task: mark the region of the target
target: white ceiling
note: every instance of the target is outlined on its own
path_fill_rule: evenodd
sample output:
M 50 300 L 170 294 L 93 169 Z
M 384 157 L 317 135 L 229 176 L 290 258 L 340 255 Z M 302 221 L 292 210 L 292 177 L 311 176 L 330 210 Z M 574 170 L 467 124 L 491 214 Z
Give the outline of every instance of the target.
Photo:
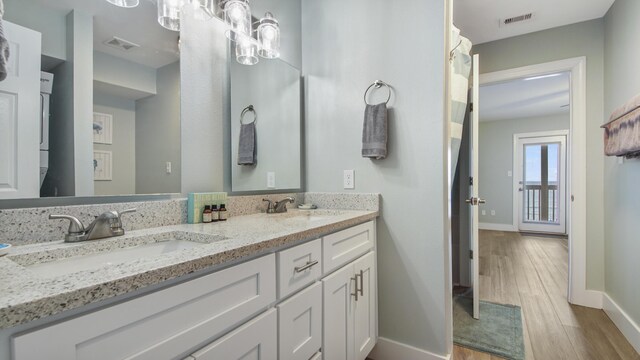
M 454 0 L 454 24 L 461 29 L 462 35 L 470 39 L 473 44 L 478 44 L 575 23 L 603 17 L 615 0 Z M 500 20 L 528 13 L 533 13 L 533 20 L 501 27 L 499 25 Z
M 539 117 L 567 113 L 569 112 L 570 94 L 570 82 L 569 73 L 564 73 L 557 76 L 526 80 L 520 79 L 507 82 L 480 86 L 480 108 L 479 113 L 480 121 L 492 121 Z
M 159 25 L 156 19 L 157 13 L 156 5 L 149 0 L 140 0 L 139 6 L 135 8 L 121 8 L 113 5 L 104 0 L 29 0 L 45 8 L 69 11 L 76 9 L 85 12 L 94 16 L 94 49 L 108 54 L 151 67 L 156 68 L 175 62 L 179 59 L 178 50 L 178 41 L 179 33 L 165 29 Z M 104 45 L 104 40 L 112 39 L 113 35 L 142 46 L 127 52 Z

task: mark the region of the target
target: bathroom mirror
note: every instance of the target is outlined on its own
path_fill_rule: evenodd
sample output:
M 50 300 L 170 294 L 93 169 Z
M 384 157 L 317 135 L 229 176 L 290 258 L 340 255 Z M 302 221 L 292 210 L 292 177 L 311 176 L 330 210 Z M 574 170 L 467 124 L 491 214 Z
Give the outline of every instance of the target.
M 281 60 L 264 60 L 255 65 L 247 66 L 238 63 L 234 56 L 230 56 L 229 64 L 230 70 L 231 104 L 231 179 L 233 192 L 256 192 L 301 189 L 301 80 L 300 70 Z M 251 132 L 255 132 L 255 141 L 251 137 Z M 255 146 L 255 152 L 251 151 L 251 146 Z
M 53 197 L 178 193 L 181 189 L 180 100 L 180 76 L 179 33 L 160 26 L 155 2 L 143 0 L 134 8 L 119 7 L 105 0 L 4 0 L 5 33 L 10 41 L 9 76 L 0 83 L 0 199 L 48 198 Z

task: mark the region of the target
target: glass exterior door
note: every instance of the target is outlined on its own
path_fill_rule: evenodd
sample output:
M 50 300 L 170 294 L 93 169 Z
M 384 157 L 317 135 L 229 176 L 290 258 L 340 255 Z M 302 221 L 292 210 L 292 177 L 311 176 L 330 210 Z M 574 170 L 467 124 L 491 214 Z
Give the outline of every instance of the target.
M 535 137 L 519 139 L 518 149 L 521 162 L 520 168 L 521 174 L 519 185 L 519 230 L 524 231 L 566 233 L 565 220 L 565 195 L 566 145 L 566 136 L 553 136 L 551 137 Z

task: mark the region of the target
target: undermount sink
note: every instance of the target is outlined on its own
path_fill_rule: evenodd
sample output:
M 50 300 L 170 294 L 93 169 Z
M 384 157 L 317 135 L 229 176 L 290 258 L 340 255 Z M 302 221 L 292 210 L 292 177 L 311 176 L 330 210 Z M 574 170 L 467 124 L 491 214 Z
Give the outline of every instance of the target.
M 98 240 L 69 243 L 55 242 L 51 244 L 42 244 L 36 248 L 28 247 L 8 255 L 8 259 L 25 268 L 39 277 L 52 278 L 79 272 L 102 269 L 108 266 L 135 262 L 161 256 L 175 254 L 224 240 L 227 238 L 218 234 L 189 232 L 183 231 L 168 231 L 155 233 L 128 235 Z
M 73 273 L 101 268 L 105 266 L 125 263 L 131 261 L 137 260 L 141 258 L 152 257 L 202 246 L 204 243 L 195 242 L 184 240 L 171 239 L 158 242 L 150 243 L 132 247 L 85 255 L 66 258 L 48 262 L 34 264 L 25 266 L 31 271 L 43 277 L 55 277 Z

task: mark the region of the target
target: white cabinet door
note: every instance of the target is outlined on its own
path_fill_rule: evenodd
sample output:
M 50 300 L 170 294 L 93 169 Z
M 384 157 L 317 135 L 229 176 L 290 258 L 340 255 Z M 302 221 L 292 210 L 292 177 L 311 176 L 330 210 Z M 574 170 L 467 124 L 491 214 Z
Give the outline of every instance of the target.
M 323 353 L 324 359 L 331 360 L 350 360 L 354 359 L 354 335 L 353 331 L 354 323 L 352 315 L 353 298 L 355 281 L 354 274 L 354 266 L 351 264 L 346 266 L 327 277 L 322 280 L 323 286 Z
M 7 78 L 0 83 L 0 199 L 32 198 L 39 197 L 40 149 L 40 124 L 39 120 L 40 96 L 40 76 L 41 34 L 30 29 L 4 21 L 4 31 L 9 43 L 10 52 Z
M 322 284 L 317 282 L 277 306 L 278 310 L 279 326 L 279 360 L 308 360 L 319 351 L 322 345 Z
M 187 354 L 210 341 L 221 336 L 271 305 L 276 300 L 275 255 L 271 254 L 222 270 L 119 304 L 13 338 L 13 353 L 16 360 L 42 359 L 42 354 L 46 354 L 49 360 L 83 359 L 98 360 L 127 359 L 174 359 Z
M 193 354 L 192 357 L 198 360 L 277 360 L 277 314 L 274 308 L 264 314 L 252 320 L 218 340 Z
M 376 269 L 375 265 L 376 261 L 376 253 L 372 252 L 353 262 L 357 279 L 359 296 L 355 302 L 354 307 L 354 322 L 355 360 L 365 360 L 374 347 L 377 340 L 377 292 Z

